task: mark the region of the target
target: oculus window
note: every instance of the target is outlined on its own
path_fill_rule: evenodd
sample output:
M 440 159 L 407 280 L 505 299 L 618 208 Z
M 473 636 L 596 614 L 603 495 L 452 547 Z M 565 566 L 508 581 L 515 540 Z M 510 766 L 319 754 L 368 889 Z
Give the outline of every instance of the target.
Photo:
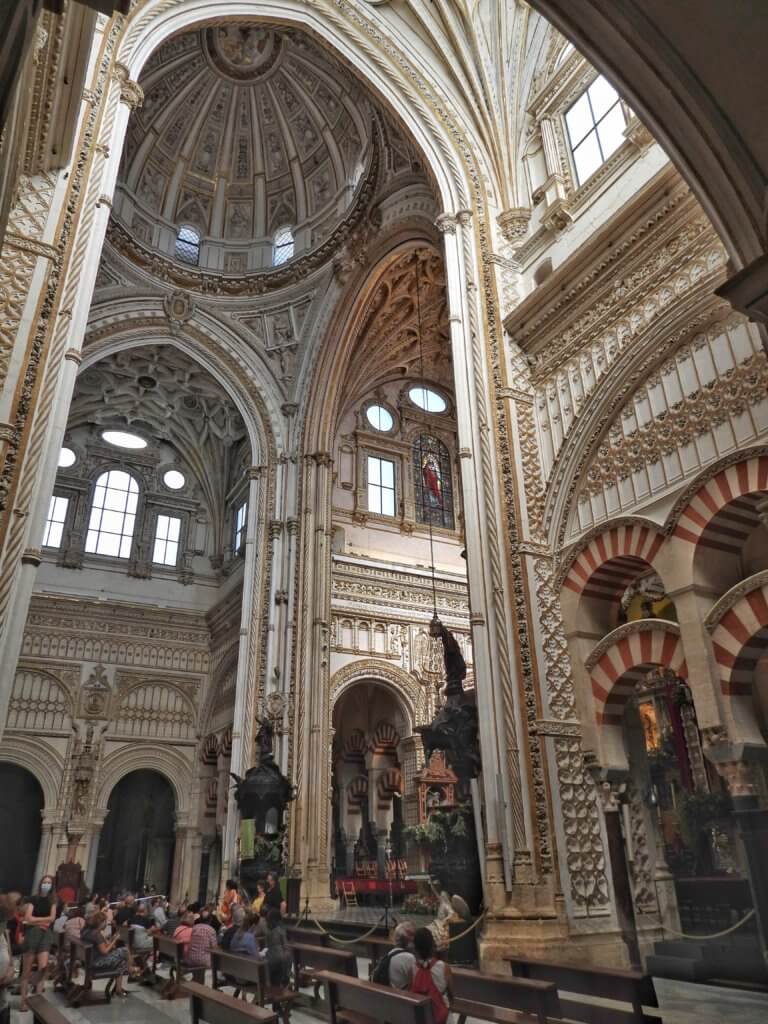
M 42 544 L 44 547 L 59 548 L 61 544 L 69 501 L 70 500 L 64 497 L 53 495 L 51 499 L 45 526 Z
M 429 413 L 441 413 L 446 411 L 447 407 L 447 402 L 441 395 L 429 388 L 422 386 L 410 388 L 408 394 L 409 398 L 416 406 Z
M 122 558 L 129 558 L 135 522 L 139 491 L 136 481 L 127 472 L 120 470 L 110 470 L 99 477 L 96 482 L 85 546 L 85 552 Z
M 177 564 L 181 520 L 177 517 L 160 514 L 157 518 L 153 554 L 153 562 L 159 564 L 173 566 Z
M 166 487 L 172 490 L 178 490 L 184 488 L 186 481 L 185 477 L 179 470 L 168 470 L 163 476 L 163 481 Z
M 372 405 L 367 408 L 366 413 L 366 418 L 370 426 L 377 431 L 388 432 L 392 430 L 394 423 L 394 419 L 391 413 L 384 407 L 380 405 Z
M 184 225 L 179 228 L 177 235 L 175 247 L 175 254 L 177 259 L 182 262 L 192 265 L 199 265 L 201 235 L 197 229 L 189 225 Z
M 624 132 L 627 122 L 624 108 L 617 92 L 603 76 L 599 76 L 569 109 L 565 115 L 570 145 L 579 185 L 583 184 L 625 141 Z
M 446 445 L 438 439 L 428 435 L 422 435 L 415 442 L 413 448 L 413 463 L 416 515 L 417 522 L 447 529 L 454 529 L 454 516 L 450 456 Z
M 62 447 L 60 453 L 57 466 L 60 468 L 70 468 L 76 461 L 76 455 L 74 451 L 67 447 Z
M 368 456 L 367 461 L 368 496 L 368 511 L 387 516 L 395 516 L 395 466 L 394 461 L 374 456 Z
M 116 430 L 104 430 L 101 435 L 103 440 L 111 445 L 125 449 L 136 450 L 142 449 L 147 447 L 147 442 L 142 438 L 137 435 L 122 431 Z
M 292 230 L 290 226 L 285 226 L 276 231 L 273 239 L 272 262 L 272 266 L 278 266 L 283 264 L 290 260 L 294 254 L 294 238 Z
M 237 509 L 235 515 L 233 546 L 234 554 L 240 554 L 245 542 L 247 519 L 247 502 L 243 502 Z

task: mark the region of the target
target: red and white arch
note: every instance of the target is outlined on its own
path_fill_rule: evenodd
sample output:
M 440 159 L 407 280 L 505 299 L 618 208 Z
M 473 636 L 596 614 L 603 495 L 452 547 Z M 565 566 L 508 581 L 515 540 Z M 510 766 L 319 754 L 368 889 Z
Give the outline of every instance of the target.
M 721 470 L 702 484 L 681 512 L 672 536 L 694 545 L 738 555 L 746 539 L 759 523 L 757 505 L 766 498 L 768 490 L 768 455 L 756 455 Z
M 651 565 L 663 542 L 663 534 L 649 525 L 633 523 L 618 526 L 595 535 L 577 552 L 563 582 L 563 587 L 581 596 L 614 601 L 634 579 Z

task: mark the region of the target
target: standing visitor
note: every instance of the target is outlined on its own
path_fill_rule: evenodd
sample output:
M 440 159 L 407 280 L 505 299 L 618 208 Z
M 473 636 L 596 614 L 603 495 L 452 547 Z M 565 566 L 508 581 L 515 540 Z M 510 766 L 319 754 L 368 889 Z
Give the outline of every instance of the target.
M 263 909 L 266 897 L 266 882 L 260 879 L 256 884 L 257 893 L 251 904 L 252 911 L 261 915 Z
M 0 895 L 0 1024 L 10 1024 L 10 1013 L 9 990 L 15 976 L 15 971 L 10 938 L 8 932 L 8 923 L 13 920 L 16 910 L 15 902 L 11 894 Z
M 23 916 L 24 938 L 22 949 L 22 972 L 20 989 L 21 997 L 20 1010 L 26 1013 L 28 985 L 33 963 L 37 960 L 36 993 L 41 994 L 45 988 L 45 978 L 53 936 L 52 928 L 56 915 L 56 902 L 53 893 L 54 876 L 44 875 L 40 882 L 37 894 L 31 897 L 27 903 Z
M 240 903 L 240 899 L 237 882 L 232 879 L 226 880 L 225 891 L 219 906 L 219 917 L 225 927 L 228 927 L 232 921 L 232 910 L 234 906 Z

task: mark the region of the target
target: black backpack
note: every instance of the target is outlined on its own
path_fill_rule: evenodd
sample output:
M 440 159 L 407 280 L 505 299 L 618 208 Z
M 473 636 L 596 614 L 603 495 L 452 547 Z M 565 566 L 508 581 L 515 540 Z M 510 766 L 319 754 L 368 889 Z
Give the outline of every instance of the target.
M 396 955 L 406 951 L 397 946 L 396 948 L 388 952 L 378 961 L 376 966 L 371 975 L 371 982 L 389 987 L 391 985 L 389 973 L 391 960 Z

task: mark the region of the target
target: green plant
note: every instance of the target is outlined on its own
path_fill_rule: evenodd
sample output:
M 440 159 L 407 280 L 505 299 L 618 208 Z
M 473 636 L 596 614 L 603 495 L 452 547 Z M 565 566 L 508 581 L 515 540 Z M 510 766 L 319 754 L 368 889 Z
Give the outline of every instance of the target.
M 441 810 L 432 812 L 426 822 L 415 826 L 409 826 L 403 829 L 403 837 L 417 845 L 427 847 L 431 850 L 447 850 L 451 841 L 468 838 L 469 834 L 469 823 L 471 819 L 471 808 L 467 805 L 460 805 L 450 810 Z
M 254 839 L 253 852 L 254 859 L 272 862 L 279 862 L 282 858 L 282 841 L 280 837 L 269 838 L 264 836 L 257 835 Z

